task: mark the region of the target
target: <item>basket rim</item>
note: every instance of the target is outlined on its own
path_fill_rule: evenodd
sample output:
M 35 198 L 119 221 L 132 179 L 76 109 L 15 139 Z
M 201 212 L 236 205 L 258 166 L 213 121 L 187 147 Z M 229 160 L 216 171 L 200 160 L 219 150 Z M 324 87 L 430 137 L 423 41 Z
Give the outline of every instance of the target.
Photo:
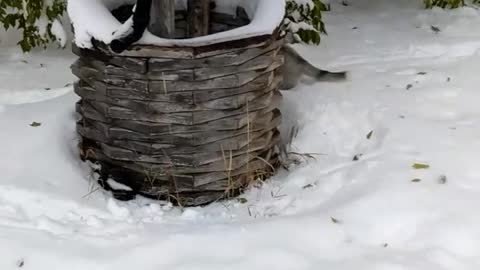
M 230 40 L 212 44 L 200 46 L 158 45 L 134 44 L 121 53 L 114 53 L 106 43 L 92 38 L 92 42 L 93 46 L 88 49 L 98 51 L 104 54 L 111 56 L 125 57 L 158 58 L 185 59 L 195 59 L 209 57 L 214 55 L 227 53 L 233 51 L 245 49 L 249 49 L 267 46 L 276 42 L 285 43 L 285 35 L 281 33 L 280 28 L 276 28 L 273 34 L 262 35 L 235 40 Z M 73 43 L 74 48 L 85 49 Z

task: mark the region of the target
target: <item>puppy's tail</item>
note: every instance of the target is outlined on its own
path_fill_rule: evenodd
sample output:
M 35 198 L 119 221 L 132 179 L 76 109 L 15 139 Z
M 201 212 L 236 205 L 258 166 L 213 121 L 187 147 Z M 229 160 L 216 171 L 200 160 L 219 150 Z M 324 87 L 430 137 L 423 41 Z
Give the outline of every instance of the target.
M 332 72 L 318 69 L 316 74 L 314 77 L 316 80 L 321 81 L 343 81 L 347 79 L 348 73 L 344 71 L 340 72 Z
M 318 81 L 342 81 L 347 79 L 347 73 L 346 71 L 336 72 L 332 72 L 325 70 L 320 69 L 314 66 L 304 59 L 302 59 L 303 61 L 305 74 L 313 78 Z
M 120 53 L 127 49 L 131 45 L 141 39 L 142 36 L 149 24 L 150 18 L 150 12 L 152 0 L 147 0 L 143 1 L 138 1 L 133 14 L 132 19 L 132 23 L 133 23 L 131 31 L 125 36 L 112 40 L 110 47 L 115 53 Z

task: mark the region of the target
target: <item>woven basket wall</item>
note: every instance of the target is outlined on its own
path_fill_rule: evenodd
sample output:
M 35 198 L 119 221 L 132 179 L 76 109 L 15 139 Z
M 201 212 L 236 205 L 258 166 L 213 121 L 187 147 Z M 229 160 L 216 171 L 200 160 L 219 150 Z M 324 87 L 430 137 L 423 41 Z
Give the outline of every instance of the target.
M 182 205 L 201 205 L 236 194 L 256 178 L 270 176 L 277 161 L 281 113 L 278 109 L 281 98 L 278 88 L 281 79 L 278 70 L 284 62 L 280 52 L 283 41 L 276 36 L 264 36 L 197 48 L 176 47 L 137 46 L 119 55 L 113 53 L 103 44 L 96 42 L 94 48 L 87 50 L 74 47 L 73 52 L 80 57 L 72 66 L 72 71 L 80 79 L 75 85 L 75 91 L 81 98 L 76 109 L 81 117 L 76 126 L 81 138 L 81 157 L 102 165 L 102 181 L 109 177 L 132 188 L 133 192 L 158 199 L 171 199 Z

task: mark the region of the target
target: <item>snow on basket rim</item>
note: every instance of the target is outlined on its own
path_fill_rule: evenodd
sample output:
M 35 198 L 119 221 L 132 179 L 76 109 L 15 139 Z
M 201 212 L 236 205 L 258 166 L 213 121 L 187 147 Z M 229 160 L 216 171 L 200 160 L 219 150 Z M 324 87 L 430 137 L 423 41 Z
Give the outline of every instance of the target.
M 167 39 L 158 37 L 145 30 L 143 37 L 136 44 L 146 45 L 167 46 L 184 46 L 197 47 L 265 35 L 271 35 L 283 20 L 285 12 L 285 0 L 224 0 L 222 1 L 217 1 L 217 10 L 228 13 L 234 14 L 233 10 L 240 5 L 245 9 L 252 20 L 250 24 L 231 30 L 200 37 L 185 39 Z M 91 48 L 93 39 L 109 44 L 115 37 L 114 33 L 118 30 L 122 28 L 122 24 L 114 18 L 110 11 L 111 10 L 123 4 L 131 4 L 137 2 L 130 0 L 117 1 L 113 0 L 68 0 L 68 12 L 75 31 L 75 44 L 81 48 Z M 186 0 L 177 0 L 177 6 L 186 7 Z

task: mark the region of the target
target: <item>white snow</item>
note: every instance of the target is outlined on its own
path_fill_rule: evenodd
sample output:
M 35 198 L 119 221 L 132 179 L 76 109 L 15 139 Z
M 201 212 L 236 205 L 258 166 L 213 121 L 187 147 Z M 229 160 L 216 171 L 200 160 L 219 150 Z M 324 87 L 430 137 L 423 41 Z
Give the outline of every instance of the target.
M 251 37 L 272 34 L 275 29 L 280 25 L 283 19 L 285 10 L 285 0 L 229 0 L 221 2 L 217 1 L 218 10 L 227 11 L 234 14 L 233 8 L 239 5 L 244 7 L 251 18 L 253 18 L 249 25 L 237 28 L 232 30 L 201 37 L 185 39 L 166 39 L 155 36 L 146 31 L 141 39 L 136 43 L 143 44 L 165 46 L 201 46 L 233 40 L 238 40 Z M 75 42 L 79 47 L 88 48 L 92 46 L 91 41 L 91 37 L 108 44 L 117 36 L 116 32 L 124 32 L 125 28 L 111 15 L 110 10 L 126 2 L 133 2 L 129 0 L 113 2 L 112 0 L 68 0 L 68 13 L 75 29 Z M 184 6 L 184 1 L 178 0 L 177 5 Z M 128 26 L 132 22 L 126 22 Z
M 31 55 L 23 54 L 19 48 L 15 47 L 0 47 L 0 105 L 32 103 L 57 97 L 65 94 L 71 92 L 71 85 L 74 79 L 69 68 L 73 59 L 70 52 L 66 50 L 62 51 L 48 50 L 44 53 Z M 4 37 L 10 38 L 14 35 L 0 35 L 0 39 Z M 6 41 L 7 44 L 15 45 Z
M 243 195 L 244 200 L 221 202 L 202 208 L 181 209 L 162 202 L 139 199 L 126 203 L 113 200 L 108 193 L 97 189 L 87 165 L 79 161 L 76 146 L 74 104 L 78 99 L 65 84 L 73 80 L 68 67 L 75 57 L 67 51 L 53 50 L 22 55 L 17 49 L 0 47 L 0 222 L 0 270 L 26 269 L 155 270 L 161 269 L 184 270 L 261 270 L 268 269 L 291 270 L 477 270 L 480 266 L 480 217 L 476 208 L 480 203 L 480 169 L 477 158 L 480 151 L 480 96 L 478 71 L 480 67 L 480 32 L 472 30 L 480 24 L 480 10 L 466 8 L 450 11 L 421 9 L 421 2 L 412 0 L 355 0 L 344 6 L 339 1 L 332 1 L 332 12 L 324 13 L 329 35 L 323 37 L 321 47 L 296 46 L 302 54 L 316 65 L 337 70 L 350 70 L 351 78 L 348 82 L 301 85 L 295 90 L 284 93 L 282 133 L 286 135 L 293 125 L 300 129 L 293 141 L 292 151 L 311 154 L 313 158 L 303 157 L 304 161 Z M 428 164 L 430 168 L 417 170 L 411 167 L 416 163 Z M 36 128 L 29 125 L 34 121 L 42 124 Z M 432 25 L 442 30 L 436 33 L 431 30 Z
M 61 47 L 65 47 L 67 42 L 67 34 L 63 26 L 59 20 L 57 19 L 55 19 L 52 23 L 51 31 L 54 36 L 59 43 Z
M 37 27 L 39 35 L 43 37 L 44 36 L 46 36 L 48 23 L 48 20 L 46 16 L 41 16 L 41 17 L 37 19 L 34 25 L 36 27 Z
M 132 189 L 128 186 L 118 182 L 112 179 L 107 179 L 107 184 L 112 188 L 115 190 L 121 190 L 128 191 L 132 191 Z
M 127 207 L 120 206 L 116 200 L 112 198 L 108 199 L 107 208 L 113 215 L 122 219 L 125 219 L 129 217 L 130 213 L 130 212 Z

